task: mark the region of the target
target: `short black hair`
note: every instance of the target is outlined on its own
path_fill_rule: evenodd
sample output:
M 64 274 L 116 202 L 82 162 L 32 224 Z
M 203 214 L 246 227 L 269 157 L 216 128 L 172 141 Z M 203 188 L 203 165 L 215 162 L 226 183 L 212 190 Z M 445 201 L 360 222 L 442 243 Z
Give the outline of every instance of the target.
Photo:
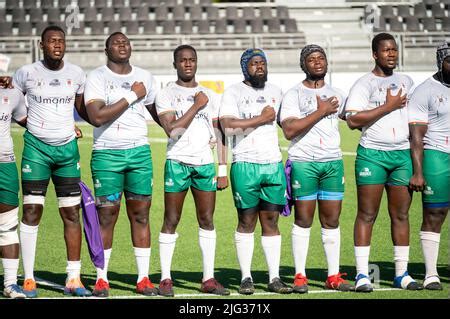
M 381 41 L 392 40 L 395 42 L 395 39 L 391 34 L 387 33 L 379 33 L 373 38 L 372 43 L 372 52 L 377 52 Z
M 105 42 L 105 48 L 108 48 L 112 37 L 119 34 L 124 36 L 128 38 L 123 32 L 118 31 L 116 32 L 115 32 L 109 35 Z
M 179 46 L 174 50 L 173 55 L 174 63 L 176 60 L 176 58 L 179 52 L 185 49 L 188 49 L 193 51 L 196 57 L 197 57 L 197 53 L 194 47 L 193 47 L 189 45 L 184 44 Z
M 47 32 L 52 31 L 58 31 L 63 33 L 65 37 L 65 32 L 60 26 L 54 25 L 49 25 L 42 31 L 41 36 L 41 41 L 44 41 L 44 37 Z

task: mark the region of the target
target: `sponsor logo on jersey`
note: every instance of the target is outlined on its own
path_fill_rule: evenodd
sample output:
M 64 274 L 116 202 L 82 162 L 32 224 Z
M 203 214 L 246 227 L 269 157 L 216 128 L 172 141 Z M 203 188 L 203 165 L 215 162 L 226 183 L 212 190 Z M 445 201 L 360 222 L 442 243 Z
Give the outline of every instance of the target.
M 189 95 L 186 100 L 191 103 L 195 102 L 194 101 L 194 96 L 193 95 Z
M 25 164 L 23 168 L 22 167 L 22 172 L 25 173 L 31 173 L 32 171 L 32 170 L 28 164 Z
M 266 100 L 264 96 L 259 96 L 256 101 L 257 103 L 261 104 L 266 103 Z
M 59 80 L 60 79 L 54 79 L 48 84 L 53 87 L 60 86 L 61 84 Z
M 38 96 L 33 94 L 29 94 L 32 99 L 36 102 L 38 103 L 51 104 L 56 104 L 54 105 L 63 104 L 71 104 L 73 97 L 69 96 L 63 97 L 43 97 L 40 95 Z
M 5 122 L 9 120 L 10 118 L 10 114 L 4 113 L 3 112 L 0 116 L 0 120 L 2 121 L 6 121 Z
M 396 90 L 398 87 L 395 83 L 391 83 L 389 86 L 390 89 L 392 90 Z
M 363 170 L 359 172 L 359 176 L 363 177 L 367 177 L 372 175 L 372 173 L 369 168 L 365 167 L 364 169 L 363 167 Z
M 10 100 L 8 96 L 3 96 L 2 99 L 2 103 L 5 104 L 9 104 Z
M 73 81 L 71 79 L 67 79 L 66 82 L 67 86 L 72 86 Z
M 121 87 L 126 90 L 130 90 L 131 88 L 131 86 L 129 82 L 126 82 L 122 83 Z

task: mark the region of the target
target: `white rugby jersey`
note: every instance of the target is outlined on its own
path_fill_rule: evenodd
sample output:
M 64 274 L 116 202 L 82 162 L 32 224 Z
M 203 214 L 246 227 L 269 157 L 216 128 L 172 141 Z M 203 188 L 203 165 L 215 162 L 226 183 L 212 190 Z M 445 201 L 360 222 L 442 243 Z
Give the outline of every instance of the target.
M 366 74 L 356 81 L 349 93 L 345 108 L 346 112 L 371 110 L 385 104 L 387 88 L 391 88 L 391 95 L 397 95 L 401 87 L 402 95 L 409 94 L 410 90 L 413 85 L 412 79 L 406 75 L 396 73 L 387 77 L 379 77 L 371 72 Z M 384 116 L 371 125 L 362 128 L 362 132 L 359 144 L 364 147 L 384 151 L 410 149 L 409 139 L 408 116 L 406 106 L 392 112 Z
M 121 114 L 118 118 L 99 127 L 94 127 L 94 141 L 93 150 L 108 149 L 128 149 L 148 144 L 147 132 L 147 123 L 145 115 L 148 111 L 145 106 L 154 103 L 157 90 L 156 81 L 150 72 L 133 65 L 131 72 L 127 74 L 118 74 L 113 72 L 105 65 L 90 72 L 86 81 L 85 98 L 85 102 L 88 108 L 88 103 L 93 100 L 100 100 L 104 101 L 106 105 L 114 104 L 124 97 L 130 90 L 134 82 L 143 82 L 147 95 L 131 104 L 126 111 Z
M 27 114 L 27 110 L 23 94 L 18 89 L 6 89 L 0 88 L 0 163 L 14 162 L 15 158 L 13 148 L 13 141 L 10 132 L 10 126 L 12 117 L 15 121 L 20 121 L 26 118 Z
M 219 113 L 219 117 L 235 117 L 239 119 L 248 119 L 260 115 L 264 107 L 268 106 L 272 106 L 277 114 L 278 112 L 282 97 L 282 93 L 281 89 L 274 85 L 266 83 L 264 88 L 258 90 L 241 82 L 231 86 L 225 90 L 223 95 Z M 279 147 L 278 140 L 278 134 L 276 120 L 270 124 L 266 124 L 258 127 L 256 129 L 250 128 L 244 131 L 239 130 L 231 137 L 231 141 L 233 157 L 233 162 L 269 163 L 273 163 L 281 161 L 282 157 Z
M 318 96 L 323 100 L 335 96 L 339 102 L 339 107 L 338 112 L 323 118 L 318 122 L 305 134 L 299 135 L 292 139 L 288 151 L 289 159 L 295 161 L 300 161 L 305 162 L 314 161 L 323 162 L 341 159 L 342 155 L 340 147 L 339 120 L 338 116 L 342 111 L 345 101 L 345 94 L 341 91 L 333 88 L 326 83 L 322 88 L 314 89 L 306 87 L 303 83 L 299 83 L 288 91 L 284 96 L 281 104 L 280 117 L 281 122 L 289 118 L 294 118 L 301 119 L 306 117 L 317 110 L 317 101 L 316 96 Z
M 439 82 L 432 77 L 430 77 L 416 88 L 409 101 L 407 107 L 408 109 L 409 123 L 422 123 L 428 125 L 427 131 L 424 137 L 424 148 L 450 153 L 450 89 Z
M 167 159 L 176 160 L 185 164 L 198 165 L 203 165 L 213 163 L 214 159 L 209 142 L 215 135 L 213 127 L 213 119 L 218 119 L 219 103 L 217 94 L 211 90 L 200 85 L 193 88 L 189 88 L 181 86 L 172 81 L 162 90 L 156 95 L 156 109 L 159 116 L 168 112 L 174 112 L 177 120 L 184 115 L 184 113 L 189 110 L 194 103 L 194 97 L 196 93 L 201 91 L 206 94 L 209 100 L 206 106 L 199 110 L 187 129 L 182 131 L 168 139 L 167 150 Z
M 44 66 L 42 62 L 39 61 L 32 64 L 26 65 L 17 70 L 13 78 L 13 82 L 14 86 L 24 93 L 28 107 L 27 130 L 34 136 L 45 143 L 56 146 L 66 144 L 75 138 L 74 123 L 74 114 L 75 96 L 83 93 L 86 76 L 83 70 L 79 67 L 68 62 L 64 62 L 62 69 L 55 71 L 50 70 Z

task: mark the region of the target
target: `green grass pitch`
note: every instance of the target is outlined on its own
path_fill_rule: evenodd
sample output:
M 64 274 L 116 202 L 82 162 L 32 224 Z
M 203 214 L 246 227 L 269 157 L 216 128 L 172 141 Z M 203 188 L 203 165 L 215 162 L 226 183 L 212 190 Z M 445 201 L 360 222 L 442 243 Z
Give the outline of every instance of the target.
M 393 252 L 385 195 L 374 229 L 371 247 L 370 263 L 378 265 L 380 271 L 380 289 L 370 294 L 342 293 L 330 293 L 324 290 L 323 285 L 327 274 L 326 262 L 320 236 L 320 225 L 316 214 L 311 235 L 307 266 L 307 275 L 310 281 L 310 293 L 305 295 L 276 295 L 267 293 L 268 272 L 260 242 L 260 225 L 255 230 L 255 247 L 252 266 L 252 273 L 257 291 L 255 295 L 246 297 L 238 295 L 237 291 L 240 281 L 240 272 L 233 241 L 237 220 L 230 189 L 218 193 L 215 214 L 215 226 L 218 234 L 216 252 L 215 275 L 218 280 L 231 290 L 232 294 L 229 298 L 236 299 L 268 298 L 275 299 L 289 298 L 300 299 L 318 298 L 373 299 L 448 299 L 449 295 L 448 242 L 448 218 L 442 230 L 438 268 L 445 290 L 438 292 L 423 291 L 411 292 L 391 289 L 394 275 Z M 200 282 L 202 277 L 202 263 L 200 250 L 198 244 L 198 229 L 192 195 L 189 194 L 186 199 L 181 220 L 177 230 L 179 234 L 172 263 L 172 272 L 175 294 L 184 298 L 213 298 L 199 293 Z M 62 222 L 59 216 L 53 185 L 50 184 L 43 216 L 39 230 L 35 268 L 35 276 L 55 284 L 64 285 L 66 261 L 65 246 L 63 236 Z M 349 273 L 347 278 L 353 282 L 355 274 L 353 243 L 353 224 L 356 212 L 356 193 L 353 167 L 355 158 L 354 154 L 359 138 L 359 131 L 351 131 L 341 122 L 342 149 L 344 153 L 346 188 L 340 221 L 341 233 L 341 272 Z M 136 267 L 131 243 L 129 223 L 122 203 L 122 208 L 115 232 L 108 277 L 110 281 L 112 298 L 141 298 L 134 292 L 136 281 Z M 150 219 L 151 223 L 152 252 L 150 266 L 150 278 L 156 285 L 160 279 L 160 270 L 158 236 L 162 223 L 164 209 L 163 204 L 163 173 L 166 147 L 164 131 L 155 124 L 149 124 L 149 134 L 153 158 L 154 180 L 153 196 Z M 424 274 L 423 258 L 419 238 L 419 233 L 422 216 L 421 210 L 420 195 L 416 193 L 410 211 L 411 232 L 409 273 L 418 280 L 422 282 Z M 293 215 L 279 218 L 279 225 L 282 236 L 282 247 L 280 273 L 282 279 L 291 284 L 295 275 L 291 247 L 291 238 L 290 234 L 293 221 Z M 92 126 L 80 124 L 85 136 L 79 142 L 81 157 L 82 178 L 91 188 L 90 162 L 92 146 Z M 96 275 L 95 269 L 90 260 L 83 235 L 82 260 L 82 279 L 85 285 L 92 289 L 95 283 Z M 18 167 L 21 160 L 21 152 L 23 147 L 22 128 L 14 126 L 12 130 Z M 63 296 L 60 287 L 38 285 L 39 297 L 58 298 Z M 285 161 L 287 154 L 286 149 L 288 145 L 280 130 L 280 144 Z M 19 274 L 23 273 L 20 267 Z

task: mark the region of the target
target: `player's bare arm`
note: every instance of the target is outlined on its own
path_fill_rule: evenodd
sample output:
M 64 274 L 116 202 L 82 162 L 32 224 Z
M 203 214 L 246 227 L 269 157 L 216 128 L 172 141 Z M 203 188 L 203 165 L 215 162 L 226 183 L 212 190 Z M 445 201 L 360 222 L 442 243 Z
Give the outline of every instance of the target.
M 141 82 L 134 82 L 131 88 L 130 92 L 134 92 L 136 96 L 130 104 L 131 99 L 128 97 L 124 97 L 117 102 L 110 105 L 106 105 L 104 100 L 97 100 L 87 101 L 86 106 L 86 110 L 90 120 L 90 123 L 96 127 L 99 127 L 104 124 L 111 121 L 115 120 L 123 114 L 133 102 L 142 98 L 146 96 L 146 90 L 144 84 Z
M 193 104 L 180 118 L 176 119 L 176 116 L 174 112 L 168 112 L 159 114 L 159 119 L 162 126 L 167 136 L 169 137 L 177 131 L 176 135 L 180 135 L 181 131 L 187 129 L 198 112 L 199 111 L 206 106 L 209 100 L 206 94 L 200 91 L 195 95 Z
M 292 117 L 285 120 L 281 123 L 284 135 L 289 141 L 299 135 L 304 135 L 316 124 L 323 118 L 329 115 L 333 114 L 337 112 L 339 107 L 339 103 L 338 99 L 334 96 L 327 99 L 323 100 L 318 96 L 316 96 L 318 106 L 316 111 L 301 119 Z
M 413 191 L 423 191 L 426 184 L 426 181 L 423 175 L 423 152 L 424 148 L 423 144 L 423 140 L 428 128 L 428 125 L 418 125 L 410 124 L 409 127 L 411 138 L 410 142 L 411 148 L 411 156 L 413 164 L 413 175 L 410 179 L 409 186 Z
M 358 112 L 354 114 L 347 114 L 347 122 L 348 126 L 352 129 L 356 129 L 371 125 L 372 124 L 381 118 L 390 113 L 405 106 L 407 98 L 406 95 L 402 95 L 402 89 L 400 89 L 397 95 L 392 95 L 390 90 L 388 87 L 386 95 L 386 100 L 385 104 L 371 110 L 367 110 Z
M 227 176 L 220 176 L 224 174 L 220 169 L 227 168 L 227 154 L 226 137 L 221 128 L 220 123 L 217 118 L 213 120 L 213 125 L 216 136 L 217 144 L 217 153 L 219 165 L 219 170 L 217 178 L 217 190 L 225 190 L 228 186 L 228 180 Z M 225 173 L 226 175 L 226 170 Z

